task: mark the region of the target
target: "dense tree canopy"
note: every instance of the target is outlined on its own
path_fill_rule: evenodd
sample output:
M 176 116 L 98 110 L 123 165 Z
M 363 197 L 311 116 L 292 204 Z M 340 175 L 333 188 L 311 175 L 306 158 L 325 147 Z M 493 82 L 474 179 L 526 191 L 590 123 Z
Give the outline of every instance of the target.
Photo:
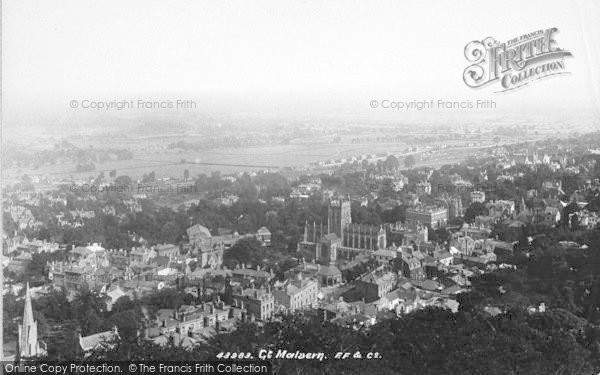
M 429 308 L 405 316 L 384 321 L 367 330 L 355 330 L 323 321 L 317 314 L 300 314 L 284 316 L 280 320 L 267 323 L 263 328 L 251 323 L 241 324 L 235 332 L 217 335 L 190 351 L 171 345 L 159 347 L 150 342 L 121 340 L 116 346 L 98 350 L 87 360 L 141 360 L 145 359 L 168 360 L 214 360 L 219 352 L 250 352 L 256 356 L 261 349 L 273 350 L 282 349 L 305 352 L 324 352 L 329 357 L 326 361 L 297 360 L 272 360 L 274 374 L 307 373 L 358 374 L 366 373 L 389 374 L 437 374 L 441 373 L 482 374 L 508 374 L 512 373 L 543 374 L 552 373 L 575 374 L 592 373 L 600 364 L 600 327 L 590 325 L 566 311 L 560 310 L 531 315 L 519 310 L 514 310 L 492 317 L 464 312 L 454 314 L 447 310 Z M 339 352 L 361 353 L 364 357 L 368 353 L 377 353 L 379 359 L 359 359 L 337 360 L 332 358 Z

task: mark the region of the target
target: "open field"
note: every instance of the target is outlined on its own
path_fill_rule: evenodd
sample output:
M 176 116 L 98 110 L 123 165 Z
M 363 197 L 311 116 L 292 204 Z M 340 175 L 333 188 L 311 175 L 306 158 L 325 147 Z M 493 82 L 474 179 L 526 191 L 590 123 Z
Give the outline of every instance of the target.
M 203 173 L 209 173 L 213 171 L 220 171 L 224 173 L 232 173 L 249 170 L 258 170 L 287 167 L 296 167 L 323 160 L 336 159 L 364 154 L 391 152 L 398 153 L 405 149 L 407 145 L 383 143 L 358 145 L 348 144 L 319 144 L 315 145 L 303 144 L 278 145 L 259 147 L 233 148 L 197 152 L 163 151 L 152 153 L 141 153 L 135 154 L 132 160 L 114 161 L 98 164 L 95 171 L 75 173 L 75 165 L 53 165 L 40 168 L 36 170 L 29 168 L 8 168 L 3 171 L 3 181 L 8 182 L 14 181 L 24 174 L 70 178 L 81 178 L 89 176 L 96 176 L 101 171 L 108 172 L 116 168 L 118 175 L 126 174 L 135 179 L 154 171 L 157 177 L 181 177 L 185 169 L 189 170 L 192 176 Z
M 112 170 L 117 170 L 117 175 L 127 175 L 134 179 L 138 179 L 154 170 L 157 178 L 172 177 L 182 177 L 185 169 L 189 170 L 191 176 L 216 171 L 226 174 L 254 170 L 277 169 L 287 167 L 300 167 L 313 162 L 345 158 L 367 154 L 377 154 L 388 153 L 402 155 L 409 145 L 402 143 L 367 143 L 363 144 L 341 143 L 332 144 L 328 143 L 294 143 L 283 145 L 273 145 L 256 147 L 226 148 L 196 152 L 176 150 L 165 150 L 134 153 L 134 158 L 129 160 L 113 161 L 96 164 L 96 170 L 88 172 L 75 172 L 75 164 L 48 165 L 37 169 L 29 168 L 6 168 L 2 171 L 3 185 L 17 182 L 22 175 L 48 176 L 56 179 L 67 178 L 81 179 L 92 176 L 97 176 L 100 171 L 107 173 Z M 445 150 L 435 154 L 432 158 L 424 160 L 417 159 L 417 166 L 427 166 L 436 167 L 461 161 L 480 148 L 478 147 L 458 147 Z M 464 141 L 447 141 L 446 144 L 464 145 Z

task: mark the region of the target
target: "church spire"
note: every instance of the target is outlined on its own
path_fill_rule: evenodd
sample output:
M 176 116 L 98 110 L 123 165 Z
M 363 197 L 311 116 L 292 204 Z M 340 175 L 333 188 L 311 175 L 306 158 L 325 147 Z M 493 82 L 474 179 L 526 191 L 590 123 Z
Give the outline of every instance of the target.
M 33 313 L 31 299 L 29 289 L 29 283 L 27 282 L 26 286 L 25 299 L 24 312 L 23 321 L 23 325 L 27 324 L 31 325 L 35 324 L 35 322 L 33 318 Z
M 18 340 L 19 348 L 19 354 L 21 358 L 40 356 L 45 354 L 45 353 L 38 343 L 37 323 L 34 319 L 29 286 L 29 282 L 26 285 L 24 310 L 22 324 L 20 324 L 18 328 L 19 342 Z

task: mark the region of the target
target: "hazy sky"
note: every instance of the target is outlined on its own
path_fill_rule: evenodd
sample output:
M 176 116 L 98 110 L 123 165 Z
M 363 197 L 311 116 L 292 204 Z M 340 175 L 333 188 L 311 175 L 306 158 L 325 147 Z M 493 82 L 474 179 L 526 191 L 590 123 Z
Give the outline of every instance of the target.
M 25 111 L 68 110 L 68 99 L 95 98 L 126 99 L 155 94 L 200 93 L 266 94 L 292 98 L 304 96 L 346 98 L 368 109 L 368 99 L 418 100 L 423 98 L 468 99 L 495 99 L 507 111 L 516 106 L 541 108 L 562 105 L 566 107 L 600 107 L 600 2 L 596 0 L 560 1 L 541 0 L 469 1 L 371 1 L 325 0 L 303 1 L 261 0 L 217 1 L 91 1 L 3 0 L 2 45 L 2 65 L 4 121 L 8 124 Z M 567 70 L 573 74 L 543 80 L 515 92 L 494 95 L 493 88 L 474 90 L 463 84 L 462 74 L 468 63 L 462 54 L 466 43 L 492 36 L 502 42 L 539 29 L 558 27 L 556 39 L 560 47 L 570 50 L 575 57 L 566 60 Z

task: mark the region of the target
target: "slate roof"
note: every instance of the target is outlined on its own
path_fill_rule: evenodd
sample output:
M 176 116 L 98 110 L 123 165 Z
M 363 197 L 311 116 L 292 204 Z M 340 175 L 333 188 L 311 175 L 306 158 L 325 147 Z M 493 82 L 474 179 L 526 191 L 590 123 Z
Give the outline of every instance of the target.
M 262 227 L 258 229 L 257 233 L 262 235 L 266 235 L 271 234 L 270 230 L 264 226 L 262 226 Z
M 174 345 L 183 347 L 190 348 L 196 345 L 198 341 L 188 336 L 177 333 L 173 333 L 169 336 L 161 335 L 153 339 L 153 342 L 161 346 L 166 346 L 169 342 L 172 337 Z
M 112 330 L 102 332 L 83 337 L 80 337 L 79 341 L 81 348 L 85 351 L 91 350 L 95 348 L 104 342 L 108 341 L 112 341 L 118 337 L 118 333 Z
M 334 276 L 341 275 L 341 271 L 335 266 L 332 266 L 322 265 L 317 273 L 318 275 L 327 276 Z
M 382 249 L 374 252 L 373 251 L 373 256 L 391 257 L 393 258 L 397 257 L 397 252 L 392 250 L 386 250 Z
M 411 301 L 415 299 L 417 295 L 417 293 L 413 290 L 407 290 L 402 288 L 398 288 L 390 292 L 384 296 L 388 301 L 392 301 L 396 299 L 401 299 L 407 301 Z
M 339 240 L 338 236 L 334 233 L 330 233 L 322 237 L 321 242 L 322 243 L 326 243 L 330 244 Z
M 268 272 L 263 270 L 256 270 L 248 268 L 239 268 L 241 269 L 236 269 L 230 272 L 234 275 L 248 277 L 266 278 L 270 278 L 271 276 L 272 275 Z
M 71 251 L 71 253 L 80 255 L 85 256 L 87 256 L 93 253 L 91 250 L 85 247 L 77 247 Z

